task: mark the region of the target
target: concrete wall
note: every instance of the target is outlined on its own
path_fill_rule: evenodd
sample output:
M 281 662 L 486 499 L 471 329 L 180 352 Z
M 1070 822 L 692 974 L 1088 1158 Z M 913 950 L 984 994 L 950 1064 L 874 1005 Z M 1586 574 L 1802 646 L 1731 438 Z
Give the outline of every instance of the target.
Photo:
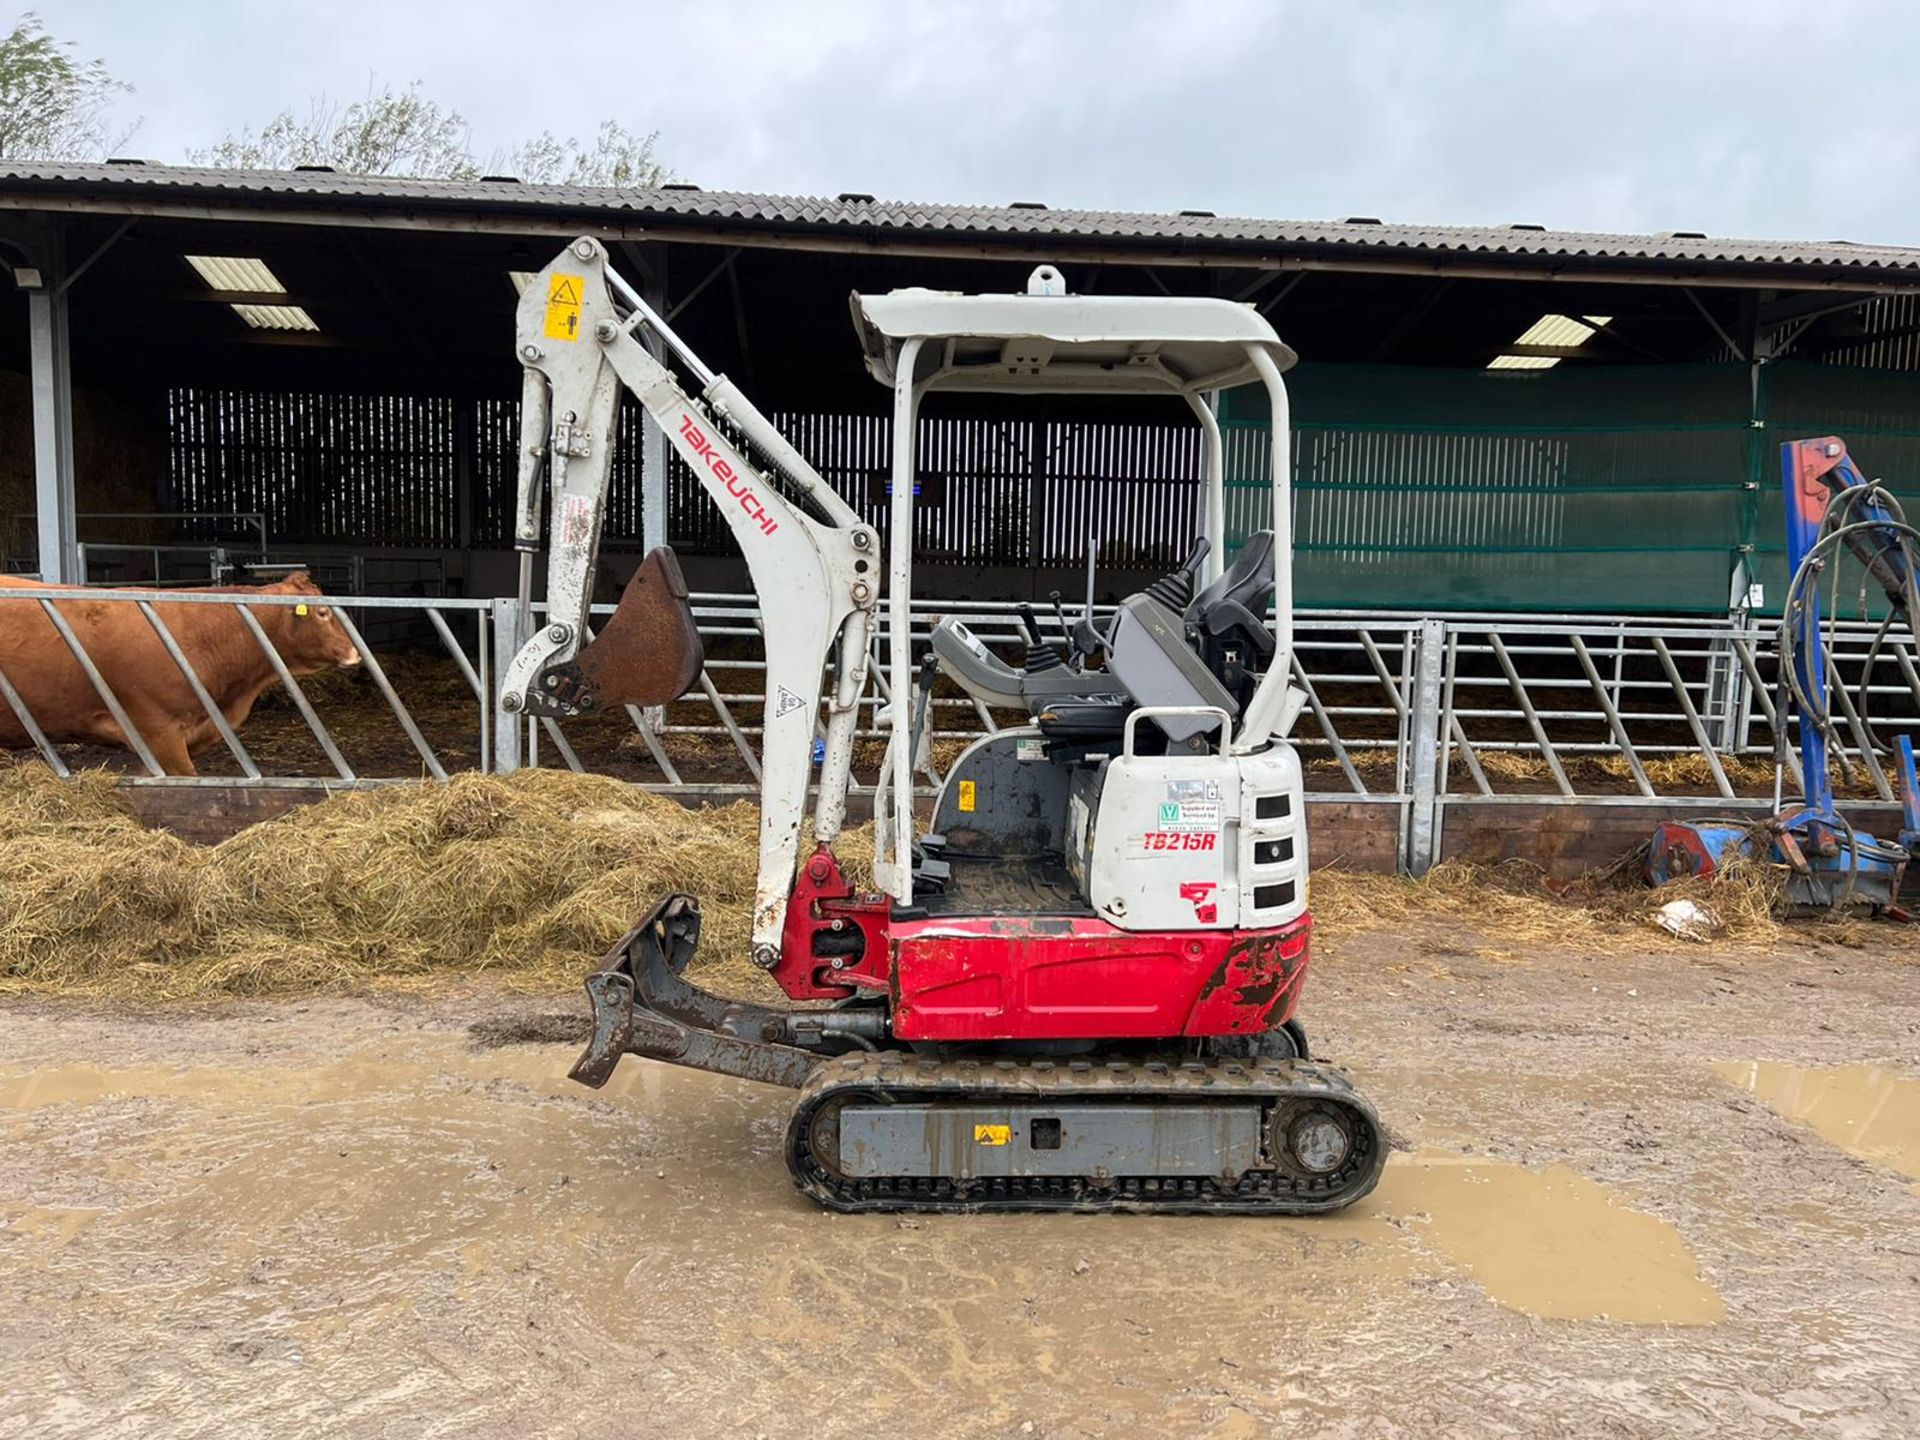
M 1665 821 L 1707 820 L 1710 815 L 1759 823 L 1768 817 L 1772 806 L 1755 800 L 1728 800 L 1710 812 L 1655 800 L 1620 799 L 1607 803 L 1575 800 L 1528 803 L 1475 800 L 1447 805 L 1441 831 L 1440 859 L 1490 866 L 1517 859 L 1537 865 L 1553 879 L 1566 880 L 1615 861 L 1650 839 L 1656 826 Z M 1841 812 L 1863 834 L 1892 838 L 1901 826 L 1891 807 L 1866 808 L 1846 805 Z

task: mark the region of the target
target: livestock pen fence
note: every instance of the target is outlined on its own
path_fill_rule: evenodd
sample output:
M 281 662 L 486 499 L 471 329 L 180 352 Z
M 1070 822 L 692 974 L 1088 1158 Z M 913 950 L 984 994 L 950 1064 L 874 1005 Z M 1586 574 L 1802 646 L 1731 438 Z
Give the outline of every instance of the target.
M 493 678 L 543 608 L 522 615 L 517 601 L 111 590 L 0 590 L 0 605 L 38 607 L 128 738 L 127 784 L 335 788 L 544 766 L 610 774 L 683 799 L 723 800 L 757 793 L 764 662 L 757 603 L 751 596 L 704 594 L 693 598 L 709 657 L 693 691 L 655 711 L 632 707 L 578 721 L 531 720 L 499 710 Z M 1772 627 L 1737 621 L 1671 622 L 1583 617 L 1411 616 L 1359 611 L 1310 611 L 1298 616 L 1291 677 L 1307 699 L 1294 737 L 1307 768 L 1309 799 L 1393 807 L 1401 866 L 1420 874 L 1435 860 L 1448 813 L 1488 804 L 1663 804 L 1694 813 L 1772 803 L 1778 748 L 1785 795 L 1799 794 L 1795 722 L 1781 723 L 1777 640 Z M 62 603 L 81 601 L 124 609 L 155 635 L 220 738 L 195 777 L 167 776 L 134 725 L 101 657 L 91 653 Z M 1873 626 L 1840 623 L 1831 650 L 1841 790 L 1862 808 L 1891 807 L 1898 801 L 1874 728 L 1920 723 L 1920 674 L 1907 636 L 1884 645 L 1868 675 Z M 238 616 L 285 695 L 240 732 L 224 716 L 162 612 L 175 605 L 222 605 Z M 252 612 L 293 604 L 329 605 L 364 658 L 362 674 L 295 677 Z M 935 788 L 966 743 L 1026 717 L 993 710 L 941 682 L 930 698 L 929 743 L 916 761 L 923 786 Z M 1025 647 L 1015 606 L 995 603 L 916 603 L 913 634 L 917 660 L 936 617 L 953 614 L 1012 659 Z M 54 717 L 35 717 L 14 677 L 0 670 L 0 698 L 46 763 L 61 775 L 102 756 L 58 743 Z M 876 648 L 856 745 L 855 787 L 870 792 L 882 764 L 887 665 Z

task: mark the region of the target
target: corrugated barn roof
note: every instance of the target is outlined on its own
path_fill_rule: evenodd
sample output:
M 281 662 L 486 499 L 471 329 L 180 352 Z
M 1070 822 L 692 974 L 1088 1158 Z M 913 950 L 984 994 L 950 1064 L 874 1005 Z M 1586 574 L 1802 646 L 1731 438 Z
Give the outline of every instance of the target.
M 239 171 L 140 163 L 78 164 L 0 162 L 0 208 L 204 215 L 239 218 L 249 211 L 296 210 L 337 222 L 398 213 L 428 224 L 435 218 L 485 216 L 497 221 L 567 218 L 639 229 L 785 232 L 799 245 L 838 235 L 874 245 L 968 242 L 985 246 L 1067 244 L 1184 256 L 1251 251 L 1371 260 L 1551 270 L 1566 268 L 1664 272 L 1750 270 L 1856 277 L 1867 286 L 1920 284 L 1920 249 L 1833 241 L 1785 241 L 1715 238 L 1696 233 L 1634 234 L 1558 231 L 1530 225 L 1482 226 L 1412 225 L 1360 218 L 1312 221 L 1220 217 L 1192 210 L 1171 214 L 1052 209 L 1039 205 L 977 206 L 888 201 L 851 193 L 832 198 L 709 191 L 687 186 L 623 189 L 527 184 L 508 179 L 450 182 L 342 175 L 328 171 Z

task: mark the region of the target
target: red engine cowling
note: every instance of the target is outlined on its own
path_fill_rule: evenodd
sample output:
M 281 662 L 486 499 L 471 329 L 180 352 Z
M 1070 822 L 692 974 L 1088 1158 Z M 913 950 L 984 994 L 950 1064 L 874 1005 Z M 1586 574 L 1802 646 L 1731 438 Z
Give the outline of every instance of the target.
M 1255 932 L 1127 932 L 1094 918 L 1002 917 L 937 918 L 893 925 L 893 1034 L 900 1039 L 939 1041 L 1154 1038 L 1258 1033 L 1291 1019 L 1308 962 L 1311 919 L 1305 915 L 1284 928 Z
M 1311 920 L 1306 914 L 1282 928 L 1257 931 L 1133 932 L 1092 917 L 1006 916 L 939 916 L 894 922 L 886 895 L 856 893 L 824 845 L 802 865 L 788 911 L 775 978 L 794 999 L 842 999 L 861 992 L 886 992 L 892 1003 L 892 1032 L 897 1039 L 948 1042 L 1055 1039 L 1161 1038 L 1253 1034 L 1278 1026 L 1292 1017 L 1309 960 Z

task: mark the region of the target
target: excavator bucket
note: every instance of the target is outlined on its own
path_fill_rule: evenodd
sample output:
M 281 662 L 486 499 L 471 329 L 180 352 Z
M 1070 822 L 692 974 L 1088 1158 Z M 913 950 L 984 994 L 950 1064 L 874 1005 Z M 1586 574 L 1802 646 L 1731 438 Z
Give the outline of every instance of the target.
M 530 711 L 563 717 L 593 713 L 608 706 L 665 704 L 687 693 L 697 682 L 704 664 L 704 647 L 692 612 L 685 581 L 673 551 L 663 546 L 648 553 L 624 592 L 614 613 L 594 638 L 570 660 L 544 669 L 530 696 Z

